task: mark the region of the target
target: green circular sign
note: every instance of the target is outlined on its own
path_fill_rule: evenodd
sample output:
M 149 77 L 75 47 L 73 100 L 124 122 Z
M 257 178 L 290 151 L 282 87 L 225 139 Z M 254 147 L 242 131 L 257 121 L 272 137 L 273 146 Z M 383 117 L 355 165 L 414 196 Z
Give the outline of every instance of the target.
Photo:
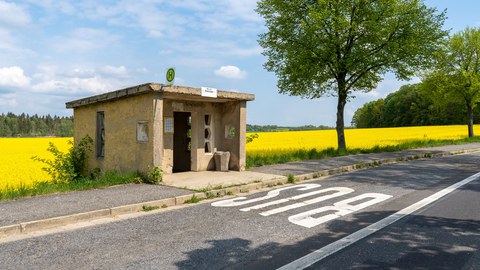
M 167 71 L 166 76 L 167 83 L 168 82 L 170 83 L 174 81 L 175 75 L 175 69 L 171 68 L 170 67 Z

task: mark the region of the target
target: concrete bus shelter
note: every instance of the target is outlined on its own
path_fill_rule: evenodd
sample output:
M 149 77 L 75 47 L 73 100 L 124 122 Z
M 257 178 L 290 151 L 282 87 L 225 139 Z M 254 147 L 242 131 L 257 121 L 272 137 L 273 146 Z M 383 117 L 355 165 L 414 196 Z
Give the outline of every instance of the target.
M 66 107 L 74 109 L 74 141 L 77 142 L 88 135 L 94 140 L 94 152 L 88 159 L 88 169 L 98 168 L 103 171 L 114 170 L 122 172 L 137 171 L 146 172 L 155 167 L 160 167 L 166 174 L 174 172 L 217 170 L 214 159 L 220 155 L 223 159 L 227 158 L 228 170 L 245 171 L 246 102 L 254 100 L 254 95 L 235 92 L 218 91 L 214 89 L 177 86 L 168 86 L 157 83 L 148 83 L 65 103 Z

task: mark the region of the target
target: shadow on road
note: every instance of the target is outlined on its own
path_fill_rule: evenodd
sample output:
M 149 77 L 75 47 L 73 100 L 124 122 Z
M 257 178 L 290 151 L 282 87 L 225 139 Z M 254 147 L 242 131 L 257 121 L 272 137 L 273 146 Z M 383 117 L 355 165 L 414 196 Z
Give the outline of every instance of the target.
M 480 220 L 463 220 L 437 217 L 419 216 L 410 216 L 376 233 L 361 243 L 357 243 L 338 253 L 343 258 L 328 257 L 320 263 L 315 265 L 310 269 L 460 269 L 465 266 L 470 269 L 467 263 L 472 263 L 472 256 L 476 256 L 477 262 L 480 262 Z M 239 238 L 216 240 L 205 240 L 211 247 L 192 251 L 185 254 L 188 258 L 175 264 L 180 269 L 275 269 L 331 243 L 365 226 L 374 220 L 378 220 L 393 213 L 381 211 L 377 212 L 367 212 L 354 215 L 347 221 L 338 221 L 330 222 L 326 227 L 327 233 L 317 234 L 297 242 L 293 239 L 285 239 L 285 243 L 270 242 L 259 246 L 253 246 L 252 241 Z

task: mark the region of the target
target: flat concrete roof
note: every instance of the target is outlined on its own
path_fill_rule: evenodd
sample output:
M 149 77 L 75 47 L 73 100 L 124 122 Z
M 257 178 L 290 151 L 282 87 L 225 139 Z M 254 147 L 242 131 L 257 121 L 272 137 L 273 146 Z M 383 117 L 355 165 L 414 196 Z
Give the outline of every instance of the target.
M 102 102 L 110 101 L 136 95 L 139 95 L 151 92 L 157 92 L 162 93 L 164 99 L 169 99 L 206 102 L 221 103 L 232 101 L 252 101 L 256 97 L 252 94 L 217 90 L 217 98 L 202 96 L 202 88 L 197 88 L 173 85 L 169 86 L 158 83 L 146 83 L 135 86 L 85 98 L 72 101 L 66 103 L 66 108 L 73 108 L 90 105 Z

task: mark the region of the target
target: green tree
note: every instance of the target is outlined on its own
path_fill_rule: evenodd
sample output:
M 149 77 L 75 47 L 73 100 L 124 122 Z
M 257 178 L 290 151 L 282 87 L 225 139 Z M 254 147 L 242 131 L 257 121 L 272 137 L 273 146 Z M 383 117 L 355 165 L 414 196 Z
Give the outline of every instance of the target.
M 265 19 L 268 32 L 260 35 L 259 43 L 264 49 L 263 53 L 268 59 L 264 66 L 269 71 L 275 72 L 278 77 L 279 92 L 301 97 L 316 98 L 331 94 L 338 97 L 336 126 L 339 152 L 346 150 L 344 130 L 344 107 L 355 90 L 367 92 L 375 88 L 385 72 L 394 72 L 399 79 L 406 79 L 413 75 L 416 69 L 430 66 L 433 52 L 437 50 L 439 40 L 446 36 L 447 32 L 441 29 L 445 19 L 445 12 L 437 14 L 435 8 L 427 8 L 421 0 L 288 0 L 260 0 L 256 11 Z
M 351 125 L 357 128 L 376 128 L 385 126 L 385 103 L 383 99 L 378 100 L 370 102 L 365 104 L 355 112 L 354 116 L 353 116 Z
M 465 122 L 465 110 L 463 104 L 456 100 L 446 99 L 437 95 L 431 95 L 435 90 L 434 86 L 426 81 L 421 83 L 409 85 L 404 85 L 397 91 L 390 94 L 385 98 L 370 102 L 365 104 L 356 111 L 352 120 L 352 126 L 359 128 L 389 127 L 412 126 L 439 125 L 460 124 Z
M 58 130 L 56 133 L 56 135 L 62 137 L 66 137 L 71 136 L 72 133 L 73 135 L 73 121 L 70 121 L 72 120 L 67 118 L 63 118 L 59 121 Z
M 425 83 L 433 86 L 432 94 L 437 96 L 439 100 L 452 100 L 461 101 L 464 103 L 468 117 L 468 136 L 473 138 L 474 134 L 473 128 L 474 118 L 474 113 L 477 103 L 480 102 L 480 28 L 468 28 L 451 36 L 445 44 L 438 62 L 436 69 L 427 75 L 424 79 Z
M 445 94 L 438 90 L 438 81 L 434 82 L 431 78 L 424 78 L 419 85 L 418 90 L 419 100 L 416 101 L 417 113 L 416 111 L 414 121 L 416 125 L 453 125 L 464 124 L 466 121 L 466 110 L 462 100 L 449 98 L 445 96 Z
M 410 126 L 414 125 L 414 120 L 417 115 L 419 107 L 415 105 L 419 104 L 421 98 L 418 90 L 419 84 L 414 84 L 412 85 L 404 85 L 397 91 L 388 95 L 385 100 L 385 112 L 384 120 L 385 118 L 384 126 L 393 127 Z

